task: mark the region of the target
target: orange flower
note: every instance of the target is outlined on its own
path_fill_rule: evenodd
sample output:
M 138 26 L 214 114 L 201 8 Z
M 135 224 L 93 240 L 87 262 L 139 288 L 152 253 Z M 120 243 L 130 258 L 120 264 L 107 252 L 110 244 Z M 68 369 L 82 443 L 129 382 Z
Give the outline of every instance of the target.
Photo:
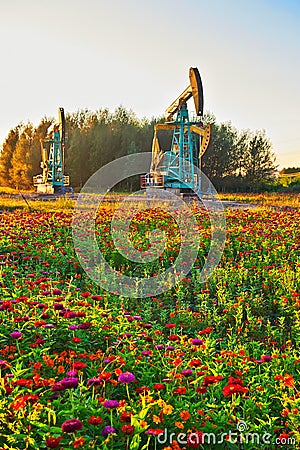
M 182 359 L 180 358 L 175 358 L 173 362 L 171 363 L 176 367 L 177 367 L 181 365 L 182 363 Z
M 10 408 L 11 408 L 15 410 L 18 410 L 24 408 L 26 405 L 26 399 L 24 398 L 20 398 L 15 400 L 11 403 Z
M 284 375 L 283 381 L 284 385 L 288 387 L 289 388 L 293 389 L 295 388 L 295 384 L 293 376 L 289 374 L 285 374 L 287 375 Z
M 184 426 L 182 422 L 175 422 L 175 426 L 181 429 L 184 429 Z
M 280 374 L 278 374 L 274 376 L 274 380 L 283 380 L 284 377 Z
M 121 376 L 120 375 L 122 372 L 122 370 L 118 368 L 116 370 L 115 368 L 115 373 L 117 376 Z
M 50 359 L 52 358 L 47 355 L 44 355 L 43 358 L 43 360 L 46 366 L 50 367 L 54 367 L 54 360 Z
M 34 363 L 34 370 L 39 370 L 42 366 L 43 365 L 39 362 L 35 362 L 37 363 Z
M 173 440 L 172 443 L 172 449 L 175 450 L 181 450 L 181 448 L 178 443 L 177 441 Z
M 181 419 L 186 421 L 187 419 L 188 421 L 191 416 L 189 412 L 185 410 L 181 412 L 180 411 L 180 415 Z
M 57 372 L 60 374 L 61 374 L 65 372 L 65 368 L 61 365 L 60 364 L 57 368 Z
M 161 421 L 160 417 L 156 416 L 158 415 L 153 415 L 152 419 L 155 424 L 157 424 L 161 423 Z
M 81 438 L 76 438 L 73 444 L 73 446 L 74 448 L 78 448 L 84 445 L 85 443 L 85 441 L 83 437 L 79 437 Z

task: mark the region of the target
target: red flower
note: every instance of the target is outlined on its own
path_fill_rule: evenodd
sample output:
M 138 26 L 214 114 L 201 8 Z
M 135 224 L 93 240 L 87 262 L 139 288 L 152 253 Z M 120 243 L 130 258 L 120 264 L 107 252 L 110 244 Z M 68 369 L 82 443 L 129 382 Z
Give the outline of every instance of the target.
M 72 365 L 72 369 L 74 370 L 78 370 L 83 369 L 87 367 L 87 364 L 84 363 L 80 361 L 75 361 Z
M 234 378 L 236 377 L 229 376 L 228 379 L 228 384 L 238 384 L 242 386 L 243 384 L 243 380 L 240 378 Z
M 198 334 L 202 335 L 206 334 L 210 334 L 213 329 L 212 327 L 207 327 L 209 328 L 206 328 L 200 331 Z
M 83 292 L 82 294 L 81 292 L 81 297 L 86 298 L 87 298 L 91 295 L 90 292 Z
M 131 420 L 132 413 L 130 413 L 122 412 L 121 416 L 120 417 L 120 422 L 125 423 L 127 422 L 128 424 Z
M 46 439 L 46 446 L 49 448 L 55 448 L 59 447 L 61 439 L 63 438 L 61 437 L 56 438 L 52 437 L 50 437 Z
M 99 374 L 98 377 L 98 378 L 102 380 L 107 380 L 105 381 L 109 380 L 112 374 L 111 372 L 103 372 Z
M 207 388 L 206 387 L 200 388 L 202 387 L 198 387 L 197 389 L 196 387 L 196 392 L 200 394 L 205 394 L 207 392 Z
M 240 394 L 241 393 L 247 393 L 249 389 L 238 384 L 227 384 L 223 389 L 223 395 L 226 397 L 231 397 L 232 395 L 232 394 L 236 393 Z
M 147 392 L 150 391 L 150 388 L 146 386 L 143 386 L 139 388 L 134 389 L 136 390 L 134 391 L 138 394 L 142 394 Z
M 130 435 L 134 433 L 134 426 L 130 425 L 123 425 L 121 428 L 122 432 L 127 435 Z
M 180 337 L 177 335 L 170 335 L 169 338 L 169 340 L 174 341 L 180 341 Z
M 194 448 L 198 448 L 203 442 L 203 433 L 200 431 L 196 430 L 188 435 L 187 440 L 187 447 Z
M 145 434 L 149 434 L 153 436 L 158 436 L 164 433 L 164 430 L 159 429 L 149 428 L 146 432 L 145 430 Z
M 182 395 L 186 393 L 186 387 L 179 387 L 177 388 L 173 391 L 176 395 L 177 394 Z
M 194 359 L 190 361 L 189 366 L 194 367 L 200 367 L 202 366 L 202 362 L 201 361 L 197 359 Z
M 158 384 L 154 384 L 153 388 L 156 392 L 157 391 L 165 389 L 165 385 L 164 384 L 156 383 Z
M 222 380 L 224 378 L 221 376 L 206 376 L 203 381 L 203 385 L 205 386 L 212 385 Z
M 103 424 L 102 423 L 104 422 L 102 418 L 101 417 L 97 417 L 93 415 L 89 417 L 88 423 L 89 423 L 93 425 Z

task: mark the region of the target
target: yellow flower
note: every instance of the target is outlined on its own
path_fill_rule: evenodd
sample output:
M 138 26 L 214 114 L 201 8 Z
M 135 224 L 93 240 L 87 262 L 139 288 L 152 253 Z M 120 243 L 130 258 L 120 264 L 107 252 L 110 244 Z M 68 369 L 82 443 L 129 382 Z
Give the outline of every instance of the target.
M 158 424 L 161 423 L 161 420 L 159 416 L 155 415 L 153 415 L 152 419 L 154 423 Z
M 165 415 L 169 415 L 172 414 L 173 410 L 174 409 L 172 405 L 165 404 L 163 408 L 163 412 Z
M 148 423 L 146 421 L 142 420 L 141 420 L 139 424 L 141 428 L 145 428 L 148 427 Z
M 158 402 L 157 403 L 160 408 L 163 408 L 165 404 L 164 400 L 160 399 L 156 401 Z
M 153 401 L 153 397 L 150 395 L 145 395 L 144 400 L 145 398 L 145 403 L 148 404 L 146 403 L 151 403 Z

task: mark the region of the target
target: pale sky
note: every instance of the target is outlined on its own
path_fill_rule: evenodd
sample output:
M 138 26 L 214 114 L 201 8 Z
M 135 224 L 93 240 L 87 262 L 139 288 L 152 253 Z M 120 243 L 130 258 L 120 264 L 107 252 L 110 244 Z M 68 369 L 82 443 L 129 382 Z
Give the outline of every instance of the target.
M 130 0 L 0 0 L 0 53 L 1 61 L 0 86 L 0 143 L 4 140 L 9 130 L 21 121 L 32 121 L 36 126 L 43 116 L 56 116 L 58 107 L 63 106 L 68 113 L 83 108 L 94 110 L 107 107 L 112 111 L 120 104 L 133 110 L 139 118 L 163 115 L 167 107 L 189 84 L 188 73 L 190 66 L 198 67 L 202 78 L 204 93 L 204 109 L 215 114 L 218 122 L 229 121 L 238 129 L 265 130 L 272 143 L 280 167 L 300 166 L 300 0 L 154 0 L 148 1 Z

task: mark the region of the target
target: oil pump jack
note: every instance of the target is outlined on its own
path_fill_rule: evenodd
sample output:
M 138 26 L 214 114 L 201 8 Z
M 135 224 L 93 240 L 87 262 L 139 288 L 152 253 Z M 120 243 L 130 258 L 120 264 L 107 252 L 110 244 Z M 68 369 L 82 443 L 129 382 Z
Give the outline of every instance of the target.
M 41 140 L 41 152 L 42 160 L 41 162 L 42 174 L 33 177 L 34 186 L 37 188 L 37 192 L 41 194 L 52 194 L 59 193 L 63 194 L 66 192 L 73 192 L 73 189 L 69 185 L 70 183 L 69 176 L 64 174 L 65 158 L 65 121 L 64 108 L 60 107 L 58 110 L 58 120 L 49 127 L 46 138 Z
M 201 196 L 201 178 L 198 173 L 195 173 L 195 167 L 201 169 L 201 158 L 207 149 L 210 142 L 211 134 L 211 127 L 210 123 L 203 128 L 201 120 L 203 113 L 203 91 L 201 78 L 197 68 L 190 68 L 189 73 L 190 84 L 176 100 L 170 105 L 166 111 L 167 116 L 166 123 L 154 125 L 154 136 L 152 144 L 152 160 L 149 174 L 141 175 L 141 188 L 160 188 L 171 190 L 176 194 L 186 194 L 197 191 Z M 173 130 L 173 136 L 170 150 L 166 151 L 161 150 L 157 133 L 160 130 Z M 190 121 L 187 106 L 187 101 L 193 97 L 196 115 L 195 120 Z

